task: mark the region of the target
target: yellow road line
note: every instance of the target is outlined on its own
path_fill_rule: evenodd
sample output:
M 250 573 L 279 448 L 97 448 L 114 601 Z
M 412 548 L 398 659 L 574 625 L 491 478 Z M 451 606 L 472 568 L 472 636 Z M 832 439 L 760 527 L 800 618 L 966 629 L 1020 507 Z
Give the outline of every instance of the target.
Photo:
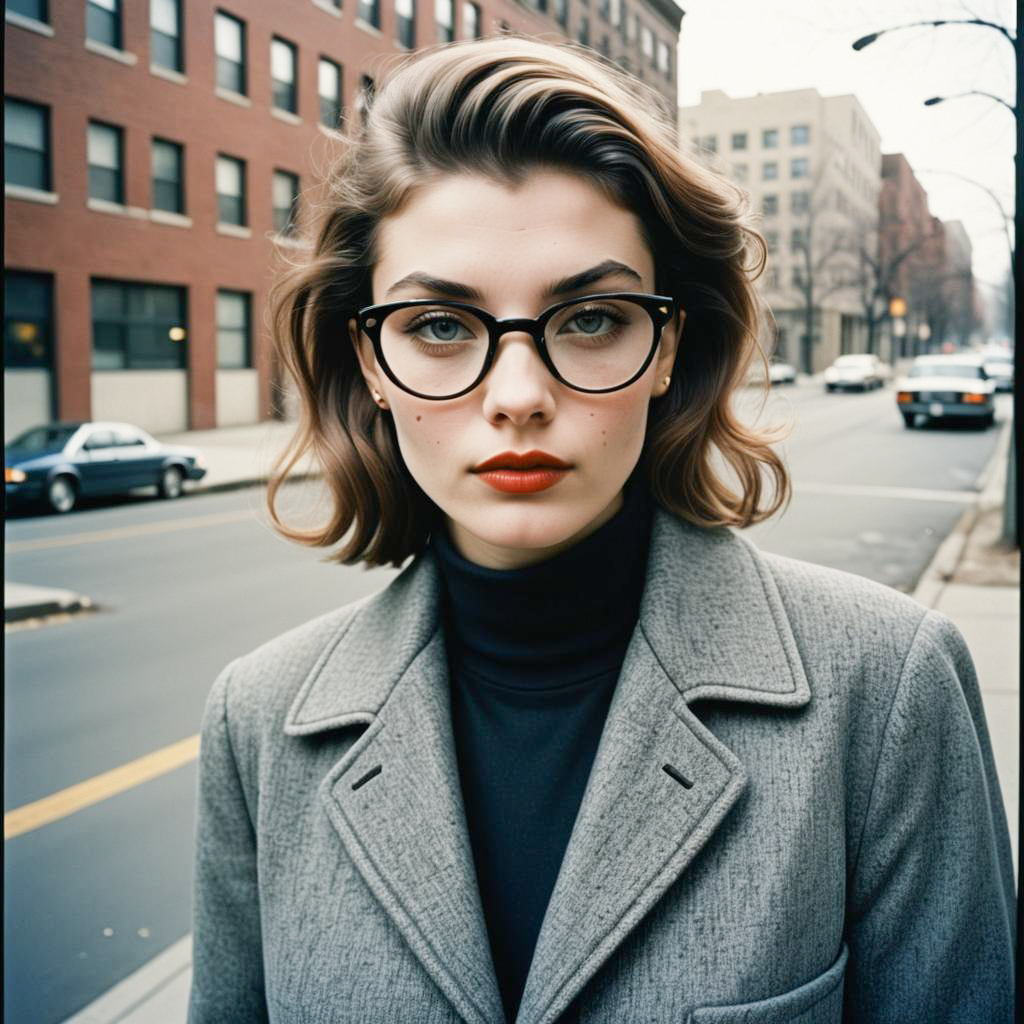
M 166 520 L 152 523 L 53 537 L 11 542 L 5 545 L 5 552 L 12 553 L 43 550 L 132 538 L 254 519 L 254 510 L 240 510 L 177 520 Z
M 185 739 L 50 795 L 4 814 L 4 837 L 5 841 L 46 825 L 181 767 L 195 760 L 199 752 L 199 733 Z

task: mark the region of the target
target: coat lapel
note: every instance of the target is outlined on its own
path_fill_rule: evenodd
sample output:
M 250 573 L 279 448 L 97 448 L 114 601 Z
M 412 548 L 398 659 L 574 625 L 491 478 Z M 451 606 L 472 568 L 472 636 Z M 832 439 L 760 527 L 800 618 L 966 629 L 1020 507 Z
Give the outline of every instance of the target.
M 639 623 L 629 647 L 579 813 L 544 920 L 517 1019 L 519 1024 L 548 1024 L 556 1020 L 582 988 L 699 853 L 741 794 L 748 780 L 739 760 L 699 722 L 688 705 L 702 696 L 798 708 L 810 699 L 809 689 L 777 590 L 755 548 L 730 531 L 697 529 L 658 512 Z
M 435 575 L 431 563 L 420 560 L 382 594 L 370 600 L 307 680 L 289 714 L 286 731 L 298 736 L 353 723 L 368 723 L 367 729 L 321 783 L 320 798 L 351 859 L 420 962 L 463 1019 L 474 1024 L 495 1024 L 504 1020 L 467 835 L 451 727 L 447 666 L 442 636 L 437 627 Z

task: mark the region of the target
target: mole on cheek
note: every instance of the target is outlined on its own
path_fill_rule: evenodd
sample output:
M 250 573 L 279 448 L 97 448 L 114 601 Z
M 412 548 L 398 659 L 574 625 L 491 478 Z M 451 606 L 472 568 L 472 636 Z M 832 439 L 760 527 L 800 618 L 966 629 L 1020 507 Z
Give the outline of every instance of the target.
M 419 415 L 416 416 L 416 421 L 418 422 L 420 421 L 422 417 Z

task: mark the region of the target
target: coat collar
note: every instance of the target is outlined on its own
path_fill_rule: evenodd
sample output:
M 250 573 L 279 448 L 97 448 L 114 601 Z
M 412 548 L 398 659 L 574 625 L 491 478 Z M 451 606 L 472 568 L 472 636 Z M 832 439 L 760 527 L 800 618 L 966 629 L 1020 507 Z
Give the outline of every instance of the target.
M 809 688 L 779 594 L 762 555 L 732 530 L 702 530 L 657 510 L 639 619 L 629 646 L 583 799 L 543 923 L 519 1012 L 517 1024 L 551 1024 L 704 846 L 747 785 L 742 763 L 695 717 L 688 704 L 705 697 L 796 709 L 810 700 Z M 499 1024 L 503 1019 L 464 817 L 450 719 L 447 666 L 439 617 L 440 579 L 429 554 L 417 559 L 381 593 L 363 603 L 323 652 L 293 702 L 283 728 L 299 737 L 358 723 L 369 726 L 321 784 L 320 797 L 353 862 L 424 967 L 463 1018 L 473 1024 Z

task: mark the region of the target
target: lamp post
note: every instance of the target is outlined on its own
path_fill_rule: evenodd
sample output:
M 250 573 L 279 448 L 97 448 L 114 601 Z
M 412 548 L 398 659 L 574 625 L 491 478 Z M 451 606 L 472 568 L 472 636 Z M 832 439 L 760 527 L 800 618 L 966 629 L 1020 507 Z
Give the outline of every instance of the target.
M 1014 243 L 1011 247 L 1011 263 L 1016 295 L 1020 293 L 1022 283 L 1015 256 L 1024 240 L 1024 218 L 1021 207 L 1024 190 L 1024 120 L 1019 116 L 1017 107 L 996 96 L 978 91 L 972 91 L 952 97 L 933 97 L 926 101 L 926 105 L 933 106 L 948 99 L 977 94 L 999 102 L 1013 113 L 1016 122 L 1015 172 Z M 1014 49 L 1017 104 L 1024 93 L 1024 63 L 1020 35 L 995 22 L 974 17 L 963 19 L 946 19 L 924 20 L 895 26 L 874 32 L 857 39 L 851 46 L 857 52 L 872 44 L 885 34 L 917 27 L 942 27 L 948 25 L 972 25 L 998 31 Z M 1016 476 L 1014 462 L 1015 445 L 1011 442 L 1005 495 L 1003 539 L 1020 547 L 1020 531 L 1016 495 Z M 1015 358 L 1019 370 L 1021 340 L 1024 336 L 1024 312 L 1019 301 L 1015 307 Z M 1020 422 L 1020 387 L 1014 391 L 1015 425 Z M 1024 924 L 1024 905 L 1020 905 L 1020 920 Z

